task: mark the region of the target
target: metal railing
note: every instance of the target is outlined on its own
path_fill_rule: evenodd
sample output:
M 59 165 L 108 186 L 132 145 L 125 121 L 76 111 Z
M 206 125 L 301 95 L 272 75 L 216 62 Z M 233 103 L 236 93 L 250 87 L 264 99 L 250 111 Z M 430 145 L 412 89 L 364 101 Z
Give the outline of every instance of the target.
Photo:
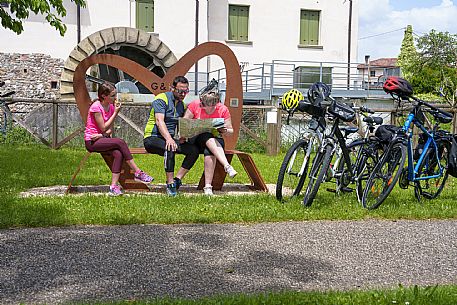
M 367 76 L 362 66 L 358 69 L 360 63 L 350 63 L 349 70 L 347 62 L 332 62 L 277 60 L 260 64 L 253 64 L 251 68 L 241 70 L 243 92 L 247 98 L 251 97 L 260 97 L 270 99 L 275 96 L 279 96 L 291 88 L 296 88 L 306 90 L 313 83 L 317 81 L 325 82 L 331 86 L 333 91 L 340 92 L 341 95 L 350 97 L 352 92 L 358 92 L 357 98 L 361 95 L 372 96 L 376 96 L 384 94 L 379 90 L 379 86 L 370 87 L 367 83 Z M 207 80 L 214 78 L 222 85 L 222 91 L 226 82 L 226 77 L 225 68 L 221 68 L 207 73 Z M 377 70 L 384 68 L 376 65 Z

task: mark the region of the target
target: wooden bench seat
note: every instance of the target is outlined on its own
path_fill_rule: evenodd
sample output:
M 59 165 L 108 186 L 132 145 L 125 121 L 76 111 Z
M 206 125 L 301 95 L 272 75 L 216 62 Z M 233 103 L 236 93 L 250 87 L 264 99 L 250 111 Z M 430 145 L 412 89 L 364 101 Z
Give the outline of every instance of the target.
M 236 150 L 224 150 L 230 164 L 234 155 L 237 155 L 244 169 L 251 181 L 250 189 L 267 192 L 268 190 L 266 185 L 252 158 L 249 154 Z M 125 190 L 148 190 L 148 187 L 144 184 L 134 180 L 134 174 L 126 162 L 123 163 L 119 182 Z M 213 190 L 221 190 L 223 186 L 226 176 L 223 166 L 218 162 L 217 162 L 213 180 Z M 78 167 L 72 177 L 67 189 L 66 193 L 70 193 L 73 182 L 91 154 L 91 152 L 87 152 L 81 161 Z M 113 158 L 112 155 L 100 153 L 110 169 L 113 162 Z M 130 148 L 130 151 L 133 155 L 138 154 L 149 154 L 144 148 Z M 197 188 L 201 190 L 204 186 L 204 175 L 203 173 Z

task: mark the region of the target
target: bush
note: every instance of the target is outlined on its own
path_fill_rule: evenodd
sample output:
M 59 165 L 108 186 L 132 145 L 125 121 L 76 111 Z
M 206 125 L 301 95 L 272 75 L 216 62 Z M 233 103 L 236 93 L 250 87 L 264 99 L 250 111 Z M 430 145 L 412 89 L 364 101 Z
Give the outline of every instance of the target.
M 39 142 L 25 129 L 19 126 L 13 126 L 12 128 L 8 130 L 6 136 L 2 134 L 0 134 L 0 144 L 35 144 Z

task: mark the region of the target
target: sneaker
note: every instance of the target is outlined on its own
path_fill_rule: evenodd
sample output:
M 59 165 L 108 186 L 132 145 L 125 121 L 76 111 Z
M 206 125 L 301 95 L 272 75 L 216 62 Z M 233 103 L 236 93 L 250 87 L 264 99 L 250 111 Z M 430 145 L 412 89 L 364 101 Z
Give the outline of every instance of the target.
M 166 191 L 168 195 L 169 196 L 173 197 L 177 195 L 177 191 L 176 184 L 174 183 L 169 183 L 171 184 L 167 184 L 166 189 Z
M 114 196 L 118 196 L 123 195 L 123 192 L 120 186 L 118 185 L 112 185 L 111 187 L 110 185 L 109 195 Z
M 151 182 L 155 179 L 144 172 L 143 171 L 139 171 L 139 172 L 134 174 L 134 179 L 135 181 L 140 182 L 147 184 L 151 183 Z
M 234 178 L 237 174 L 236 170 L 229 164 L 224 168 L 224 169 L 226 173 L 227 173 L 230 178 Z
M 213 195 L 212 186 L 206 186 L 203 188 L 204 194 L 205 195 L 211 196 Z
M 180 190 L 178 189 L 180 188 L 182 184 L 182 180 L 178 178 L 175 177 L 174 180 L 175 186 L 176 184 L 176 190 Z

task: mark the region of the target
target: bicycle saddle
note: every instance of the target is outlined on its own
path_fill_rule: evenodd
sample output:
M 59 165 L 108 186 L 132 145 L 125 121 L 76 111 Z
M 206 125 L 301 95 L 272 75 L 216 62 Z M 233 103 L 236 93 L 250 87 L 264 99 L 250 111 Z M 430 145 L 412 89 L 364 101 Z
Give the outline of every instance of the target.
M 383 122 L 383 118 L 379 117 L 364 117 L 363 120 L 365 122 L 371 124 L 381 125 Z
M 343 133 L 344 131 L 345 136 L 349 135 L 350 134 L 354 133 L 358 131 L 358 127 L 354 127 L 344 126 L 346 127 L 341 127 L 340 129 Z

